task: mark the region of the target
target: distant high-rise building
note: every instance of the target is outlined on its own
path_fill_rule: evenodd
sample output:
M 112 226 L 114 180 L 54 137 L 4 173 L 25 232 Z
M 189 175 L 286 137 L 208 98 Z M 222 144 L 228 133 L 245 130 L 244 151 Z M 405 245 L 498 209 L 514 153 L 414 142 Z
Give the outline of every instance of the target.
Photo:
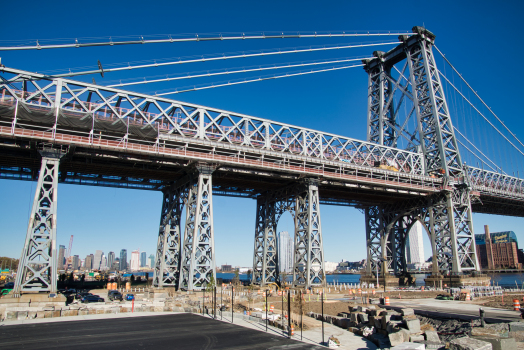
M 72 269 L 75 270 L 79 270 L 80 266 L 80 260 L 78 255 L 74 255 L 72 259 Z
M 107 265 L 108 269 L 113 269 L 113 264 L 115 260 L 115 253 L 111 251 L 108 253 L 107 260 Z
M 155 256 L 152 254 L 150 254 L 148 261 L 149 262 L 149 266 L 150 268 L 154 268 L 155 266 Z
M 86 256 L 85 263 L 85 270 L 91 270 L 93 269 L 93 265 L 94 255 L 92 254 L 90 254 Z
M 60 270 L 64 269 L 65 257 L 65 247 L 64 245 L 60 245 L 59 247 L 58 258 L 58 267 L 57 265 L 58 270 Z
M 408 240 L 406 249 L 407 253 L 407 263 L 409 264 L 424 263 L 425 261 L 424 257 L 423 238 L 422 234 L 424 229 L 422 224 L 417 220 L 410 230 L 408 236 Z
M 131 269 L 132 271 L 136 271 L 139 270 L 140 266 L 139 258 L 140 254 L 141 253 L 137 250 L 136 250 L 131 253 Z
M 278 254 L 279 268 L 280 272 L 284 272 L 288 273 L 292 271 L 293 267 L 294 246 L 294 242 L 287 231 L 283 231 L 278 233 L 277 238 L 277 250 Z
M 96 250 L 94 257 L 93 264 L 93 270 L 99 270 L 101 269 L 102 257 L 105 254 L 100 250 Z
M 120 260 L 119 258 L 120 265 L 119 269 L 122 271 L 125 271 L 127 268 L 127 251 L 126 249 L 122 249 L 120 252 Z
M 140 255 L 140 267 L 144 267 L 146 266 L 146 262 L 147 258 L 146 252 L 142 252 Z
M 115 258 L 114 262 L 113 260 L 112 269 L 115 270 L 119 270 L 120 268 L 120 260 L 119 258 Z
M 107 257 L 104 255 L 102 255 L 101 265 L 100 266 L 100 270 L 106 270 L 108 269 L 107 264 Z

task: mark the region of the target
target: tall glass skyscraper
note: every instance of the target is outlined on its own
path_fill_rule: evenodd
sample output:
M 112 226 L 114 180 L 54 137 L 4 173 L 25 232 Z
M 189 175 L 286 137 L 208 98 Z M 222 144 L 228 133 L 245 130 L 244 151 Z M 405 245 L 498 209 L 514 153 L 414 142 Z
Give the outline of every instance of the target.
M 58 262 L 57 266 L 58 270 L 60 270 L 64 269 L 65 255 L 65 247 L 64 245 L 60 245 L 59 248 L 58 258 Z
M 102 258 L 104 254 L 101 250 L 96 250 L 94 257 L 93 266 L 93 270 L 100 270 L 102 266 Z
M 408 237 L 408 241 L 406 246 L 407 256 L 407 263 L 415 264 L 416 263 L 424 263 L 425 261 L 424 257 L 423 238 L 423 231 L 424 229 L 421 223 L 418 220 L 412 227 L 409 232 Z
M 140 267 L 145 267 L 147 264 L 146 259 L 147 261 L 147 257 L 146 252 L 141 252 L 140 259 Z
M 287 231 L 283 231 L 278 233 L 277 238 L 277 248 L 280 272 L 284 272 L 288 273 L 292 271 L 293 267 L 294 246 L 294 242 Z
M 115 260 L 115 253 L 111 251 L 108 253 L 107 260 L 107 265 L 108 269 L 112 269 L 113 268 L 113 264 Z
M 120 252 L 120 265 L 119 270 L 123 271 L 127 269 L 127 251 L 126 249 L 122 249 Z

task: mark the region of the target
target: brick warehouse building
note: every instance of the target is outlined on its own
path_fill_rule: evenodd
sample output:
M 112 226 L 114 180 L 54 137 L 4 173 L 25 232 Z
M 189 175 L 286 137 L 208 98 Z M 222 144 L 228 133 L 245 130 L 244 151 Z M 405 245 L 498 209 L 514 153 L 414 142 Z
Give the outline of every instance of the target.
M 518 243 L 516 235 L 513 231 L 498 232 L 490 234 L 488 225 L 485 225 L 485 234 L 479 234 L 475 235 L 476 246 L 477 254 L 481 268 L 490 270 L 495 269 L 511 268 L 514 269 L 522 269 L 524 261 L 524 254 L 522 250 L 518 248 Z

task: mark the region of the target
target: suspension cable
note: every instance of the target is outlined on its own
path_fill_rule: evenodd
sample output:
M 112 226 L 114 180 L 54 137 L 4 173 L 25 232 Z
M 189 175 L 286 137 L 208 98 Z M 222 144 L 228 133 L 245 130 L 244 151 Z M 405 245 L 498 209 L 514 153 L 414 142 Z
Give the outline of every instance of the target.
M 500 169 L 502 168 L 500 167 L 496 164 L 480 150 L 465 136 L 455 127 L 453 127 L 456 132 L 461 136 L 471 145 L 483 156 L 497 168 Z M 470 150 L 468 150 L 470 149 L 459 141 L 461 140 L 457 140 L 460 144 L 466 148 L 470 153 L 474 155 L 485 164 L 489 166 L 489 164 L 488 164 L 484 161 L 477 155 Z
M 170 91 L 172 92 L 156 93 L 155 92 L 154 96 L 163 96 L 173 94 L 183 93 L 184 92 L 195 91 L 214 88 L 219 87 L 235 85 L 241 84 L 261 81 L 282 78 L 297 76 L 330 71 L 359 67 L 363 67 L 365 64 L 361 64 L 357 65 L 353 65 L 349 66 L 337 67 L 330 68 L 318 70 L 313 70 L 304 72 L 294 73 L 282 75 L 267 77 L 261 77 L 254 79 L 238 81 L 234 82 L 230 82 L 219 84 L 208 85 L 199 87 L 194 87 L 189 89 Z
M 387 36 L 414 35 L 414 33 L 405 32 L 369 33 L 371 32 L 353 33 L 340 32 L 334 33 L 319 33 L 315 32 L 308 34 L 302 34 L 299 32 L 292 34 L 285 34 L 282 32 L 267 35 L 263 32 L 256 35 L 247 35 L 238 33 L 233 35 L 212 34 L 215 36 L 200 36 L 196 33 L 194 37 L 180 38 L 175 38 L 171 35 L 167 35 L 167 38 L 161 39 L 144 39 L 144 36 L 139 36 L 139 40 L 133 40 L 113 41 L 112 37 L 109 37 L 109 41 L 80 43 L 76 38 L 74 42 L 69 44 L 59 44 L 41 45 L 39 40 L 35 40 L 36 45 L 14 46 L 0 46 L 0 51 L 29 50 L 34 50 L 68 48 L 75 48 L 99 46 L 131 45 L 138 44 L 164 43 L 187 42 L 212 41 L 235 40 L 258 39 L 267 39 L 302 38 L 315 38 L 338 37 L 366 37 Z M 84 38 L 85 41 L 90 38 Z M 74 39 L 65 39 L 71 41 Z
M 484 164 L 488 167 L 493 171 L 496 172 L 500 170 L 501 171 L 506 175 L 507 175 L 500 167 L 496 166 L 496 168 L 494 168 L 483 160 L 477 155 L 473 152 L 464 144 L 459 140 L 456 141 L 461 145 L 468 151 L 478 159 Z
M 291 68 L 307 66 L 329 64 L 346 62 L 359 61 L 366 58 L 356 58 L 354 59 L 350 59 L 329 61 L 315 62 L 311 63 L 289 64 L 281 66 L 274 66 L 243 69 L 220 71 L 222 72 L 209 73 L 209 72 L 200 74 L 188 73 L 188 75 L 172 77 L 168 77 L 160 79 L 148 80 L 144 77 L 144 81 L 140 81 L 125 83 L 115 84 L 111 85 L 107 85 L 107 87 L 118 87 L 142 84 L 145 84 L 161 82 L 177 80 L 197 78 L 231 74 L 252 72 L 279 69 Z
M 249 54 L 240 54 L 229 56 L 225 56 L 225 55 L 206 58 L 202 57 L 203 58 L 167 62 L 147 64 L 132 66 L 131 65 L 120 67 L 105 69 L 101 69 L 78 72 L 72 72 L 50 76 L 54 78 L 63 77 L 69 77 L 83 75 L 122 71 L 136 69 L 182 64 L 189 63 L 213 61 L 239 58 L 243 58 L 276 55 L 296 53 L 321 51 L 332 50 L 355 48 L 399 44 L 398 40 L 393 42 L 361 44 L 337 46 L 325 46 L 314 48 L 311 47 L 307 49 L 292 49 L 257 53 Z
M 517 137 L 492 110 L 477 93 L 451 63 L 441 51 L 434 45 L 435 48 L 439 53 L 455 72 L 456 73 L 457 73 L 460 78 L 469 88 L 482 103 L 491 113 L 504 127 L 523 147 L 524 145 Z
M 490 125 L 491 126 L 509 143 L 521 154 L 524 156 L 524 153 L 511 142 L 501 131 L 497 128 L 471 103 L 449 80 L 449 79 L 439 71 L 438 71 L 441 77 L 442 77 L 460 94 L 464 100 L 466 100 L 471 107 L 475 109 Z

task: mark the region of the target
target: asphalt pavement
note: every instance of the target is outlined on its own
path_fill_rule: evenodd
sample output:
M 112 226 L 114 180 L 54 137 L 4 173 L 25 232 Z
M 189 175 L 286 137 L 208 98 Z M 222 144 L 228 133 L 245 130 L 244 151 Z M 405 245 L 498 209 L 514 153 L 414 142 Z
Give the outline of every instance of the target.
M 152 349 L 156 350 L 169 349 L 290 349 L 325 349 L 325 347 L 295 341 L 275 334 L 267 333 L 188 313 L 155 316 L 101 319 L 78 321 L 40 323 L 34 323 L 18 325 L 8 325 L 0 327 L 0 349 L 73 349 L 77 350 L 88 349 L 104 350 L 109 349 Z

